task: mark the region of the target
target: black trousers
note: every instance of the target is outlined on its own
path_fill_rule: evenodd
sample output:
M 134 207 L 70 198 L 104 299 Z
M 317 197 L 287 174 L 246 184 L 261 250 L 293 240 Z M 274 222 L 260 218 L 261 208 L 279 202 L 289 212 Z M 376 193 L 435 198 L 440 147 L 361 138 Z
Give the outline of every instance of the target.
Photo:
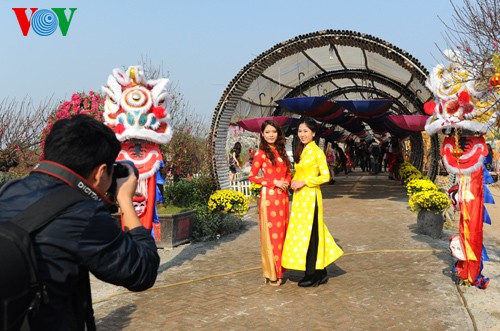
M 306 269 L 305 276 L 313 276 L 316 271 L 316 264 L 318 248 L 319 241 L 318 228 L 318 209 L 317 198 L 316 200 L 313 223 L 312 227 L 310 240 L 306 258 Z

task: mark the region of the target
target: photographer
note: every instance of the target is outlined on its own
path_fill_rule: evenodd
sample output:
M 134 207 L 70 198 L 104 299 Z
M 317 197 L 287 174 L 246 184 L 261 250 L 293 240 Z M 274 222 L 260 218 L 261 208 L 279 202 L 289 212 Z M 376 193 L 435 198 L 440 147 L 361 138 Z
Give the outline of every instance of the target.
M 64 210 L 33 237 L 40 279 L 46 285 L 47 295 L 36 315 L 30 317 L 30 327 L 35 330 L 95 330 L 90 290 L 89 271 L 101 280 L 113 284 L 123 286 L 132 291 L 143 291 L 153 286 L 156 279 L 159 262 L 156 245 L 149 232 L 142 225 L 134 210 L 133 201 L 137 180 L 130 165 L 121 165 L 128 168 L 128 176 L 116 180 L 116 199 L 123 217 L 125 233 L 119 228 L 106 207 L 110 202 L 104 195 L 109 189 L 113 181 L 113 165 L 121 147 L 112 130 L 101 123 L 85 115 L 79 115 L 58 121 L 46 139 L 44 150 L 45 160 L 25 178 L 8 184 L 0 195 L 0 221 L 8 221 L 24 209 L 64 185 L 68 185 L 81 192 L 82 199 Z M 73 186 L 66 176 L 75 178 L 79 185 Z

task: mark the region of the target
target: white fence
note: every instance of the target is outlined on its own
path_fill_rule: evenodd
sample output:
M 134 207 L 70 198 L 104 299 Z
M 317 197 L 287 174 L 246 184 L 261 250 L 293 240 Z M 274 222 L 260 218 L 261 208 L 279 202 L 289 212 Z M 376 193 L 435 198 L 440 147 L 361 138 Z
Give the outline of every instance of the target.
M 251 196 L 250 187 L 251 182 L 247 180 L 249 179 L 237 179 L 237 177 L 235 181 L 230 181 L 230 189 L 233 190 L 243 193 L 244 195 L 248 197 Z

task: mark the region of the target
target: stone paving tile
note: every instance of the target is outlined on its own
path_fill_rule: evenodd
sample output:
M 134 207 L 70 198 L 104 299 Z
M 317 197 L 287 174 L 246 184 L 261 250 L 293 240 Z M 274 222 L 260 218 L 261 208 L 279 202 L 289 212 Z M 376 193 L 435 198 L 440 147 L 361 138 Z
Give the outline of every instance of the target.
M 271 287 L 262 283 L 260 263 L 259 231 L 254 207 L 249 213 L 251 217 L 243 231 L 211 243 L 185 245 L 175 258 L 162 262 L 161 272 L 154 288 L 145 292 L 117 295 L 94 305 L 99 330 L 269 330 L 273 329 L 302 330 L 474 330 L 473 324 L 460 295 L 450 278 L 452 261 L 447 251 L 447 231 L 439 241 L 414 233 L 415 215 L 408 213 L 405 193 L 400 183 L 389 181 L 383 176 L 350 176 L 346 179 L 338 178 L 335 185 L 323 187 L 325 207 L 325 222 L 335 238 L 347 253 L 327 269 L 331 277 L 328 283 L 315 288 L 299 288 L 296 283 L 302 276 L 301 272 L 287 271 L 285 284 L 280 287 Z

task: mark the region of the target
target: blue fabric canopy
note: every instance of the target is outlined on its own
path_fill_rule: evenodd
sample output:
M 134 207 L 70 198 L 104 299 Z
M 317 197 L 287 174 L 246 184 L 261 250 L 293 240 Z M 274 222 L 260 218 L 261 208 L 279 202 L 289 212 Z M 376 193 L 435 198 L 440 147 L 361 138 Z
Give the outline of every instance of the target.
M 354 114 L 358 117 L 362 119 L 367 119 L 379 117 L 383 115 L 393 104 L 393 100 L 389 99 L 374 99 L 370 100 L 340 100 L 334 101 L 338 104 L 349 111 Z
M 283 111 L 313 118 L 320 122 L 339 126 L 360 138 L 368 136 L 367 125 L 374 134 L 384 135 L 388 133 L 394 136 L 405 137 L 414 132 L 423 130 L 421 125 L 426 123 L 423 115 L 394 115 L 394 112 L 390 110 L 393 103 L 393 99 L 349 100 L 338 100 L 334 101 L 322 96 L 315 96 L 311 97 L 300 97 L 284 99 L 276 101 Z
M 312 117 L 315 118 L 320 117 L 324 117 L 336 112 L 340 107 L 339 105 L 325 97 L 317 96 L 319 97 L 305 97 L 289 98 L 276 101 L 284 111 Z

